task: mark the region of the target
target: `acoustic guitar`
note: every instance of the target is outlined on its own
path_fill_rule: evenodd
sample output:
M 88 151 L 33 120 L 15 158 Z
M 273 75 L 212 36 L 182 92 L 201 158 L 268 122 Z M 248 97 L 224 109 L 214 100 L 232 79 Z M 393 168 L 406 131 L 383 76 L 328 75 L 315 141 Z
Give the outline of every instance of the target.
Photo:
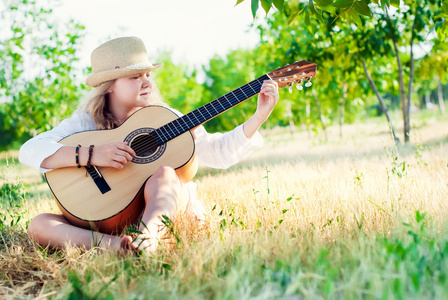
M 193 178 L 197 170 L 197 161 L 195 157 L 195 145 L 191 130 L 218 115 L 251 97 L 259 93 L 264 80 L 274 79 L 280 87 L 292 87 L 295 83 L 300 91 L 303 81 L 307 87 L 311 84 L 310 80 L 316 75 L 316 64 L 305 61 L 300 61 L 268 73 L 185 115 L 179 116 L 168 108 L 157 106 L 148 106 L 137 111 L 118 127 L 110 130 L 96 130 L 79 132 L 62 139 L 59 143 L 69 146 L 99 144 L 124 141 L 136 152 L 136 156 L 121 170 L 109 167 L 95 167 L 85 168 L 69 167 L 52 170 L 45 174 L 47 182 L 63 215 L 73 224 L 80 227 L 106 233 L 118 233 L 138 218 L 144 208 L 143 186 L 160 166 L 169 166 L 175 169 L 181 181 L 185 183 Z

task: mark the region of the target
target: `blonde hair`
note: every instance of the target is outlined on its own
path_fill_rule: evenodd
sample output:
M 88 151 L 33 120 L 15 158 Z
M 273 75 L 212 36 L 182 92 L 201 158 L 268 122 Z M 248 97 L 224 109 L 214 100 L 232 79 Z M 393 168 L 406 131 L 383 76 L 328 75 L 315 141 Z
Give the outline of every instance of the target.
M 114 117 L 112 113 L 109 108 L 109 88 L 114 84 L 116 80 L 110 80 L 102 83 L 95 88 L 84 97 L 77 109 L 75 113 L 86 113 L 90 114 L 98 129 L 112 129 L 117 127 L 121 124 Z M 151 88 L 150 99 L 150 105 L 154 105 L 167 106 L 163 101 L 163 99 L 158 89 L 155 85 Z

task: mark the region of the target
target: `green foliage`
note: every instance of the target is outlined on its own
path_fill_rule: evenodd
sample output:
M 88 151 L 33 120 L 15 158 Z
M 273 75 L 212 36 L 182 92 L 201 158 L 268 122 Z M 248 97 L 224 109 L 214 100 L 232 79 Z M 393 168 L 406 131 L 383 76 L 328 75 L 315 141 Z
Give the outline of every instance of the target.
M 163 63 L 163 67 L 155 71 L 154 74 L 156 83 L 159 88 L 166 103 L 185 114 L 199 107 L 203 93 L 203 87 L 196 81 L 196 70 L 189 71 L 188 66 L 183 64 L 174 64 L 171 58 L 171 53 L 167 52 L 163 52 L 159 56 L 157 60 Z
M 325 118 L 335 121 L 337 115 L 344 116 L 346 122 L 352 122 L 368 114 L 368 108 L 374 105 L 375 97 L 362 68 L 362 61 L 366 60 L 368 69 L 380 94 L 389 94 L 399 99 L 398 103 L 402 103 L 405 141 L 409 138 L 408 126 L 410 117 L 409 107 L 414 99 L 413 89 L 424 91 L 435 88 L 437 81 L 427 84 L 436 76 L 445 80 L 446 76 L 446 44 L 435 39 L 433 48 L 425 58 L 424 66 L 420 55 L 416 61 L 415 56 L 418 48 L 426 42 L 435 21 L 434 17 L 442 7 L 442 2 L 429 0 L 424 3 L 413 1 L 400 6 L 398 1 L 375 1 L 381 8 L 372 5 L 366 6 L 371 1 L 293 1 L 285 2 L 282 13 L 275 13 L 266 18 L 267 24 L 258 27 L 262 42 L 259 52 L 265 61 L 274 61 L 281 65 L 304 58 L 317 64 L 317 77 L 313 81 L 321 109 L 317 111 L 311 107 L 311 115 L 307 111 L 307 106 L 315 101 L 306 99 L 307 91 L 301 92 L 302 99 L 294 99 L 294 116 L 299 119 L 293 121 L 308 124 L 317 124 L 321 113 Z M 414 45 L 414 56 L 411 61 L 410 45 Z M 303 14 L 305 18 L 295 18 L 299 14 Z M 282 94 L 280 98 L 285 99 L 288 95 Z M 331 7 L 331 9 L 319 9 L 319 7 Z M 390 4 L 397 9 L 389 9 Z M 398 60 L 403 68 L 399 68 Z M 434 64 L 434 68 L 427 65 Z M 419 80 L 424 76 L 425 80 Z
M 396 144 L 395 144 L 391 147 L 386 147 L 386 150 L 391 161 L 391 165 L 390 172 L 395 175 L 401 178 L 405 177 L 407 175 L 407 171 L 406 168 L 410 165 L 405 161 L 401 161 L 399 157 L 399 153 L 398 148 Z M 387 172 L 389 173 L 389 168 L 387 168 Z
M 421 293 L 422 287 L 432 282 L 446 282 L 446 277 L 444 267 L 448 253 L 448 242 L 437 243 L 433 237 L 427 236 L 425 224 L 426 214 L 416 210 L 415 217 L 417 228 L 413 229 L 410 224 L 404 223 L 402 224 L 411 228 L 407 231 L 409 240 L 404 240 L 396 238 L 389 239 L 384 237 L 382 245 L 386 253 L 386 260 L 394 265 L 396 274 L 401 271 L 407 274 L 405 281 L 403 282 L 394 281 L 394 295 L 399 296 L 406 294 L 406 289 L 410 292 Z
M 72 113 L 84 87 L 80 84 L 78 76 L 82 75 L 82 69 L 75 67 L 78 60 L 77 51 L 84 33 L 84 27 L 72 20 L 64 23 L 64 27 L 49 16 L 53 14 L 52 10 L 41 5 L 34 1 L 25 1 L 9 0 L 4 3 L 5 28 L 11 29 L 0 41 L 0 85 L 0 112 L 6 116 L 2 121 L 0 130 L 8 132 L 10 138 L 23 141 L 39 133 L 50 129 Z M 2 140 L 2 146 L 8 146 L 8 139 Z
M 178 231 L 175 228 L 174 223 L 168 216 L 164 215 L 162 215 L 162 216 L 160 219 L 162 223 L 167 231 L 167 233 L 174 237 L 174 238 L 178 247 L 181 243 L 182 242 Z
M 20 225 L 27 211 L 25 207 L 26 201 L 26 193 L 23 181 L 22 181 L 15 170 L 15 162 L 12 158 L 12 166 L 6 157 L 6 166 L 1 168 L 4 169 L 1 179 L 0 198 L 0 230 L 4 230 L 5 226 L 15 227 Z
M 68 272 L 68 280 L 72 287 L 72 291 L 68 294 L 67 299 L 73 300 L 77 300 L 79 299 L 83 300 L 104 299 L 114 299 L 112 292 L 107 290 L 112 283 L 118 279 L 119 273 L 115 273 L 114 277 L 113 277 L 96 292 L 94 294 L 91 290 L 90 287 L 93 277 L 92 270 L 86 269 L 84 276 L 84 280 L 82 280 L 78 274 L 74 271 L 70 270 Z M 102 295 L 106 292 L 106 295 Z
M 318 25 L 327 22 L 324 17 L 325 13 L 330 13 L 334 18 L 339 18 L 348 23 L 354 23 L 359 27 L 363 25 L 363 17 L 372 17 L 372 12 L 377 8 L 381 8 L 381 10 L 386 11 L 392 7 L 396 8 L 400 8 L 400 0 L 316 0 L 302 1 L 292 0 L 288 1 L 280 0 L 275 1 L 269 0 L 251 0 L 251 10 L 254 20 L 260 3 L 267 15 L 274 8 L 288 16 L 288 24 L 292 23 L 301 14 L 308 30 L 314 34 Z M 434 23 L 430 26 L 435 28 L 439 41 L 446 41 L 448 34 L 448 6 L 446 2 L 441 0 L 430 0 L 423 7 L 428 7 L 429 5 L 436 6 L 440 8 L 432 18 Z M 283 6 L 289 6 L 293 8 L 292 12 L 285 11 Z M 241 3 L 245 0 L 238 0 L 236 5 Z

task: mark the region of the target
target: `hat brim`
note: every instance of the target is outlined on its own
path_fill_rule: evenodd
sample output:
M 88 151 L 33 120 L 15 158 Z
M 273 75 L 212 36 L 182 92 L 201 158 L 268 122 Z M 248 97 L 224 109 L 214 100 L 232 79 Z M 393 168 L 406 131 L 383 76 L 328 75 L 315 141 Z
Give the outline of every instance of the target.
M 124 68 L 105 71 L 89 75 L 86 80 L 86 85 L 93 87 L 96 87 L 102 83 L 108 81 L 137 74 L 138 74 L 156 69 L 162 66 L 162 63 L 157 63 L 149 66 L 145 68 Z

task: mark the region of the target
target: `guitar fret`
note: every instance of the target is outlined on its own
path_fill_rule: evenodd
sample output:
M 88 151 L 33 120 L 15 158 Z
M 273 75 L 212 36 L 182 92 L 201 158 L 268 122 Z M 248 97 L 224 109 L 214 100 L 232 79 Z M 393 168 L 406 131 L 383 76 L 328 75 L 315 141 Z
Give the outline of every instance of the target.
M 195 113 L 195 111 L 193 111 L 189 113 L 186 115 L 190 115 L 191 114 L 196 120 L 198 125 L 199 123 L 200 125 L 200 122 Z M 193 120 L 192 123 L 194 124 Z
M 177 126 L 173 126 L 174 130 L 176 130 L 178 135 L 179 134 L 180 134 L 179 128 L 178 130 L 179 125 L 178 119 L 175 120 L 171 123 L 177 122 L 178 124 Z M 173 125 L 175 125 L 174 123 Z M 173 132 L 174 134 L 174 131 Z
M 166 126 L 167 125 L 163 126 L 159 129 L 161 129 L 162 134 L 163 133 L 162 131 L 165 130 L 164 136 L 165 138 L 165 142 L 171 139 L 171 138 L 168 131 L 167 132 Z
M 215 100 L 216 101 L 219 103 L 223 109 L 223 111 L 227 110 L 227 107 L 226 109 L 222 103 L 222 101 L 217 101 L 219 99 Z M 223 97 L 218 98 L 220 99 Z
M 247 99 L 247 98 L 243 91 L 239 88 L 238 89 L 234 91 L 234 96 L 235 94 L 238 99 L 238 102 L 240 102 L 246 99 Z
M 252 88 L 252 84 L 247 84 L 246 83 L 245 88 L 253 94 L 251 95 L 255 95 L 257 93 L 253 87 Z
M 205 113 L 205 108 L 203 107 L 199 109 L 199 111 L 201 114 L 202 119 L 201 122 L 205 122 L 207 119 L 206 114 L 205 116 L 206 111 Z
M 165 135 L 162 131 L 162 128 L 164 127 L 160 127 L 160 128 L 156 130 L 156 132 L 160 132 L 163 136 L 164 137 L 160 139 L 160 144 L 162 144 L 168 140 Z
M 225 96 L 227 95 L 222 96 L 230 103 L 230 107 L 232 107 L 234 104 Z
M 217 109 L 213 104 L 213 102 L 210 102 L 210 106 L 215 110 L 216 114 L 219 114 L 221 112 L 217 110 Z
M 246 84 L 246 86 L 247 86 L 251 89 L 253 89 L 251 90 L 255 93 L 253 94 L 256 94 L 256 92 L 252 87 L 250 84 Z
M 237 101 L 234 105 L 237 103 L 239 103 L 239 99 L 238 98 L 232 90 L 231 94 L 235 97 Z
M 188 115 L 190 114 L 185 114 L 187 115 L 183 115 L 185 116 L 181 118 L 183 119 L 184 117 L 187 118 L 190 123 L 188 126 L 190 126 L 194 125 L 193 121 L 190 119 Z
M 202 113 L 201 109 L 203 109 L 203 107 L 200 107 L 198 110 L 198 111 L 200 114 L 200 115 L 202 118 L 201 122 L 205 121 L 206 119 L 204 115 Z
M 209 116 L 208 115 L 207 120 L 212 118 L 215 115 L 211 113 L 213 112 L 212 111 L 213 105 L 210 103 L 207 104 L 203 107 L 205 107 L 207 112 Z
M 238 89 L 241 90 L 245 97 L 248 98 L 248 97 L 245 92 L 244 94 L 244 90 L 241 88 Z
M 211 112 L 211 107 L 210 109 L 211 104 L 209 103 L 204 106 L 208 115 L 207 119 L 209 119 L 214 116 L 213 115 Z

